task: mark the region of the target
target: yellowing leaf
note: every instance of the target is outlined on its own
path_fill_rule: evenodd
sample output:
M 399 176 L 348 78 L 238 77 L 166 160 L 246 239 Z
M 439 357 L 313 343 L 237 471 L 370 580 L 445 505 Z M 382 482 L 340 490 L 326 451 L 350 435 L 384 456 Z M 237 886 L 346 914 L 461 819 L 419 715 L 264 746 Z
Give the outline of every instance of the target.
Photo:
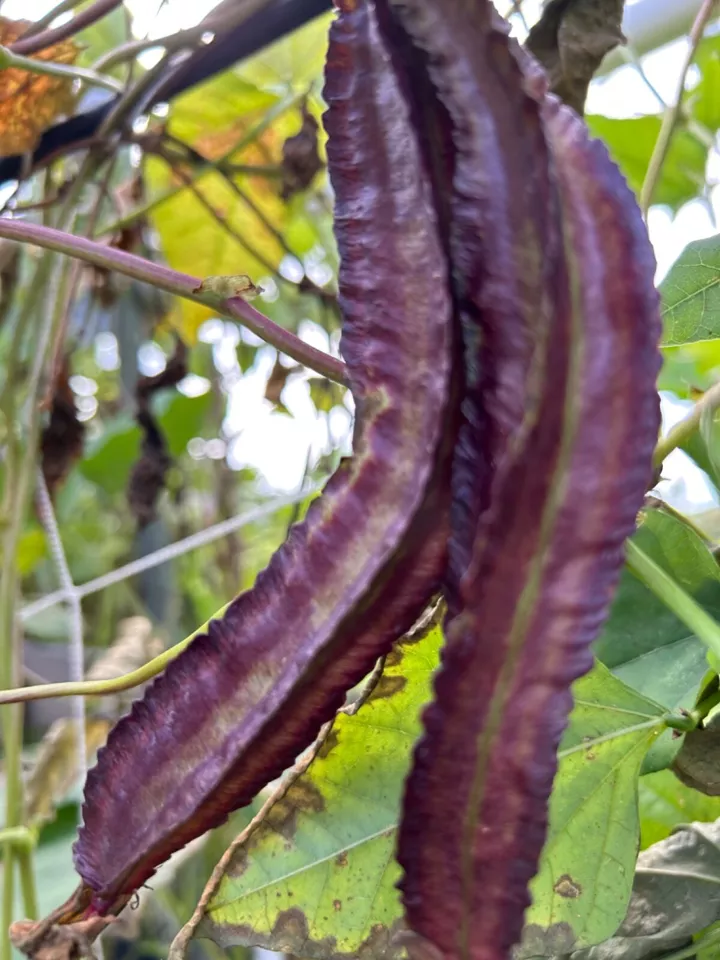
M 0 71 L 0 156 L 27 152 L 35 147 L 42 133 L 60 116 L 72 111 L 75 100 L 72 80 L 33 73 L 23 69 L 8 67 Z M 73 64 L 79 52 L 77 45 L 69 40 L 49 47 L 33 55 L 33 59 L 50 61 L 63 64 Z M 15 21 L 0 17 L 0 45 L 8 46 L 17 40 L 30 26 L 29 21 Z

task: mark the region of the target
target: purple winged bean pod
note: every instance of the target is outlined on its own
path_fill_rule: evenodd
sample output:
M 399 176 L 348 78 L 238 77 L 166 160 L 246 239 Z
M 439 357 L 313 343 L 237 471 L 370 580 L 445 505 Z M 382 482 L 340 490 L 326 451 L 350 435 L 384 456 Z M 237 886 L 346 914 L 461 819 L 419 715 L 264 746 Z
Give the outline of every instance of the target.
M 512 40 L 489 0 L 343 0 L 331 31 L 326 80 L 329 173 L 336 196 L 335 227 L 341 259 L 339 285 L 344 321 L 342 349 L 357 410 L 354 450 L 256 582 L 173 663 L 113 731 L 86 785 L 83 826 L 74 854 L 83 885 L 55 915 L 61 923 L 88 922 L 116 912 L 171 853 L 225 818 L 289 765 L 340 705 L 345 693 L 412 623 L 441 585 L 447 601 L 446 646 L 406 793 L 398 846 L 408 925 L 446 960 L 505 960 L 519 933 L 542 846 L 558 745 L 572 702 L 570 684 L 591 666 L 590 645 L 608 611 L 629 535 L 649 481 L 660 416 L 657 394 L 659 319 L 652 252 L 638 208 L 617 169 L 577 116 L 548 94 L 543 72 Z
M 545 834 L 548 800 L 556 767 L 556 750 L 572 704 L 570 684 L 591 666 L 590 645 L 605 618 L 623 560 L 623 546 L 651 478 L 651 458 L 660 423 L 657 395 L 659 313 L 653 284 L 654 260 L 640 213 L 626 184 L 600 144 L 590 140 L 582 120 L 547 94 L 541 72 L 511 41 L 489 2 L 390 0 L 389 11 L 425 58 L 438 97 L 451 119 L 456 152 L 451 221 L 451 253 L 462 306 L 469 385 L 453 480 L 455 501 L 447 591 L 451 599 L 442 664 L 407 787 L 399 843 L 403 895 L 409 924 L 447 958 L 501 960 L 518 938 Z
M 357 410 L 353 457 L 344 463 L 249 592 L 242 595 L 161 676 L 114 729 L 86 783 L 83 826 L 75 849 L 75 865 L 84 883 L 63 918 L 115 912 L 172 852 L 224 819 L 288 766 L 341 704 L 345 693 L 413 622 L 440 585 L 445 565 L 449 475 L 456 402 L 449 403 L 454 327 L 446 261 L 437 229 L 431 188 L 405 102 L 365 4 L 347 3 L 331 32 L 326 89 L 329 168 L 336 197 L 335 227 L 341 260 L 339 287 L 344 321 L 342 349 Z

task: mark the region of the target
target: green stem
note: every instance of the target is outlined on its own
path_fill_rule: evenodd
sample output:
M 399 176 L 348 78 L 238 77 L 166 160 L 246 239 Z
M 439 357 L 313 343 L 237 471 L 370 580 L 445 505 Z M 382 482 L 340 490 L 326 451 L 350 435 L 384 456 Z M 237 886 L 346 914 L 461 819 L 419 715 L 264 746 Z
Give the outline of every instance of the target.
M 682 109 L 688 72 L 695 56 L 706 26 L 713 13 L 717 0 L 704 0 L 689 33 L 689 48 L 680 74 L 676 96 L 674 102 L 665 112 L 640 193 L 640 208 L 646 218 L 657 185 L 660 179 L 662 171 Z
M 699 702 L 696 707 L 692 710 L 690 715 L 695 719 L 698 725 L 706 718 L 714 708 L 720 704 L 720 689 L 714 693 L 708 696 Z
M 90 85 L 104 88 L 118 94 L 123 92 L 123 86 L 115 80 L 82 68 L 58 63 L 48 60 L 42 60 L 23 56 L 13 53 L 8 47 L 0 46 L 0 69 L 13 68 L 25 70 L 32 73 L 57 77 L 69 80 L 79 79 Z
M 191 635 L 134 671 L 114 678 L 103 680 L 41 684 L 29 687 L 10 689 L 0 692 L 0 705 L 50 698 L 74 696 L 105 696 L 121 692 L 143 684 L 162 672 L 168 664 L 183 652 L 196 636 L 207 631 L 210 620 L 200 627 Z M 217 612 L 212 619 L 221 617 L 226 609 L 227 605 Z
M 105 17 L 122 3 L 122 0 L 95 0 L 92 4 L 69 21 L 56 27 L 38 31 L 29 36 L 22 35 L 12 46 L 12 53 L 28 56 L 61 42 L 75 35 Z
M 699 428 L 703 417 L 707 413 L 712 413 L 720 407 L 720 382 L 709 388 L 701 398 L 689 412 L 687 416 L 673 427 L 664 438 L 658 442 L 653 457 L 654 466 L 659 467 L 670 453 L 688 440 Z
M 38 263 L 19 322 L 19 330 L 33 340 L 35 361 L 28 378 L 22 409 L 15 390 L 3 390 L 4 411 L 8 421 L 8 437 L 5 473 L 3 552 L 0 579 L 0 662 L 3 686 L 17 685 L 18 649 L 15 611 L 18 583 L 15 559 L 23 522 L 34 483 L 40 436 L 42 373 L 59 310 L 53 303 L 53 275 L 56 258 L 45 256 Z M 22 749 L 22 707 L 13 705 L 3 711 L 3 728 L 5 744 L 6 804 L 6 828 L 21 826 L 22 800 L 21 753 Z M 13 920 L 14 894 L 14 859 L 16 852 L 12 843 L 6 841 L 3 845 L 4 867 L 1 960 L 10 960 L 12 953 L 9 939 L 5 934 Z M 86 158 L 74 182 L 58 218 L 59 226 L 66 227 L 74 223 L 74 209 L 88 175 L 94 171 L 94 163 Z M 31 852 L 18 855 L 22 893 L 26 909 L 31 913 L 38 913 Z M 24 441 L 21 446 L 18 432 L 21 422 L 25 429 Z M 9 362 L 8 371 L 15 372 L 20 365 Z M 45 304 L 37 302 L 41 294 L 47 298 Z
M 17 856 L 20 878 L 20 883 L 23 900 L 25 919 L 34 921 L 39 918 L 39 913 L 35 879 L 32 848 L 20 847 L 17 851 Z
M 626 546 L 627 550 L 626 559 L 628 567 L 636 577 L 692 631 L 716 656 L 720 658 L 720 625 L 670 576 L 660 567 L 640 548 L 632 540 L 628 540 Z
M 222 315 L 239 322 L 265 341 L 301 364 L 336 382 L 345 383 L 345 366 L 343 362 L 307 344 L 295 335 L 274 323 L 241 298 L 224 299 L 209 292 L 200 292 L 200 281 L 196 278 L 173 270 L 122 250 L 104 246 L 94 241 L 59 230 L 35 224 L 2 218 L 0 222 L 0 237 L 29 243 L 70 256 L 109 270 L 113 270 L 139 281 L 151 284 L 161 290 L 210 307 Z
M 0 843 L 12 843 L 16 848 L 30 850 L 34 849 L 37 841 L 36 832 L 25 826 L 17 826 L 0 829 Z
M 698 725 L 698 720 L 695 716 L 695 711 L 687 715 L 669 714 L 663 717 L 663 721 L 666 727 L 683 732 L 690 732 L 696 729 Z

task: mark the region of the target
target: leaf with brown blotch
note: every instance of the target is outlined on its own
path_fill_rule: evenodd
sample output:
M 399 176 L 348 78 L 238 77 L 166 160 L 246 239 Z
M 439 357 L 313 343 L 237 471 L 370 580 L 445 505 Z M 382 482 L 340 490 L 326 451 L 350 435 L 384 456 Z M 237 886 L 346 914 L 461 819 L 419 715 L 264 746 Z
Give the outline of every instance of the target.
M 470 393 L 453 483 L 456 501 L 449 590 L 456 593 L 441 670 L 407 787 L 398 856 L 405 873 L 402 886 L 409 925 L 447 958 L 503 959 L 518 936 L 543 841 L 558 744 L 571 705 L 570 684 L 591 666 L 589 645 L 603 621 L 622 563 L 622 549 L 651 477 L 651 456 L 660 423 L 657 396 L 659 322 L 652 253 L 640 214 L 620 174 L 577 117 L 545 94 L 539 71 L 509 38 L 487 2 L 405 0 L 390 7 L 427 60 L 432 80 L 452 120 L 456 149 L 451 254 L 463 299 Z M 486 464 L 492 453 L 489 488 L 478 484 L 471 467 Z M 488 499 L 468 511 L 468 490 Z M 476 517 L 471 537 L 458 520 Z
M 339 283 L 344 322 L 342 346 L 357 411 L 353 458 L 342 466 L 255 584 L 177 658 L 111 734 L 86 784 L 83 827 L 75 849 L 75 863 L 84 885 L 61 916 L 65 921 L 86 915 L 115 912 L 173 851 L 220 822 L 288 766 L 341 704 L 345 693 L 414 621 L 440 583 L 445 562 L 448 472 L 456 404 L 448 401 L 453 344 L 453 322 L 446 263 L 436 225 L 432 193 L 406 106 L 366 4 L 348 3 L 332 29 L 326 83 L 329 168 L 336 197 L 335 225 L 341 259 Z
M 0 156 L 19 154 L 32 150 L 37 144 L 41 135 L 60 116 L 72 112 L 76 98 L 72 79 L 34 73 L 14 67 L 8 67 L 0 70 Z M 67 65 L 74 63 L 80 51 L 79 47 L 70 39 L 46 48 L 33 55 L 32 59 L 44 60 Z M 27 21 L 15 21 L 0 16 L 0 44 L 7 47 L 24 34 L 31 24 Z

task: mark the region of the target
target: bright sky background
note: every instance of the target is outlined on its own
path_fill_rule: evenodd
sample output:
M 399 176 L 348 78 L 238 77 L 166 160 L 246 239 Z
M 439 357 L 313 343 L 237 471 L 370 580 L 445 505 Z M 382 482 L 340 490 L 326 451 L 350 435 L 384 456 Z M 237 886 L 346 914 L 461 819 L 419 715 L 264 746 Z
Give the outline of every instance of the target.
M 273 362 L 273 350 L 259 351 L 257 367 L 232 387 L 226 426 L 230 439 L 227 451 L 221 441 L 204 451 L 198 448 L 193 452 L 200 456 L 223 456 L 226 452 L 231 466 L 253 465 L 262 471 L 271 486 L 285 491 L 294 489 L 301 483 L 309 448 L 313 459 L 348 435 L 349 417 L 338 410 L 328 427 L 311 404 L 306 383 L 302 380 L 289 383 L 282 397 L 293 418 L 273 413 L 263 397 L 265 381 Z M 667 208 L 652 208 L 649 218 L 649 232 L 656 251 L 659 280 L 689 241 L 719 232 L 714 220 L 720 219 L 720 185 L 712 190 L 710 205 L 696 201 L 685 205 L 674 217 Z M 634 67 L 625 66 L 592 86 L 587 110 L 619 118 L 660 111 L 661 105 Z M 158 0 L 126 0 L 135 17 L 136 34 L 159 36 L 194 24 L 215 5 L 215 0 L 169 0 L 164 5 Z M 682 453 L 676 452 L 666 463 L 665 474 L 673 479 L 663 485 L 663 493 L 681 509 L 702 510 L 714 503 L 703 474 Z M 684 40 L 672 44 L 642 59 L 646 75 L 663 101 L 671 102 L 676 94 L 677 79 L 687 46 Z M 232 325 L 214 321 L 206 325 L 203 338 L 214 343 L 215 359 L 230 372 L 237 362 L 235 350 L 240 333 Z M 37 18 L 52 8 L 57 0 L 4 0 L 1 12 L 8 17 Z M 663 413 L 667 426 L 681 418 L 687 405 L 663 397 Z M 301 335 L 323 349 L 330 347 L 323 332 L 309 321 L 301 326 Z M 720 155 L 713 155 L 708 171 L 709 181 L 720 181 Z M 524 7 L 530 19 L 539 7 L 539 0 L 526 0 Z M 143 364 L 150 372 L 154 359 L 146 350 Z

